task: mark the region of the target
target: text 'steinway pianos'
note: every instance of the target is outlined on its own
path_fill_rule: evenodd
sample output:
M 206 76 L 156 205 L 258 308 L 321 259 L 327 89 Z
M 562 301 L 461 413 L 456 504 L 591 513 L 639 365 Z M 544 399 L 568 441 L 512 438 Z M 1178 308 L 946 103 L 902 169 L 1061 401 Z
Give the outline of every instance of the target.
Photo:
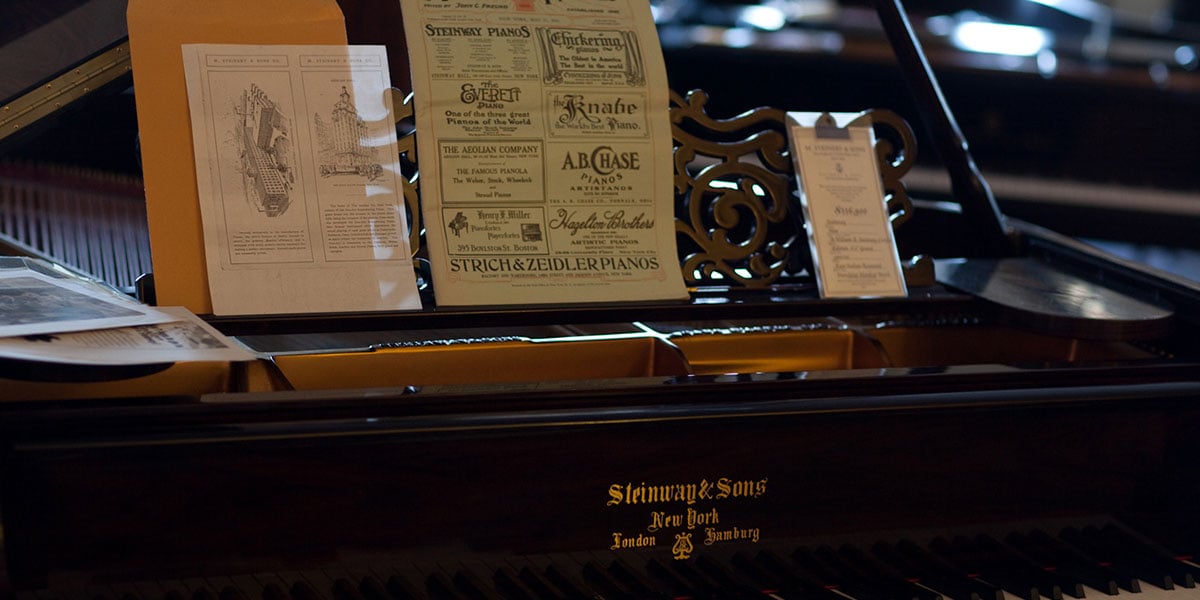
M 972 164 L 964 157 L 960 209 L 910 202 L 897 184 L 889 188 L 897 209 L 913 215 L 898 231 L 906 255 L 937 255 L 940 284 L 928 279 L 928 263 L 913 264 L 910 297 L 898 300 L 820 301 L 807 274 L 786 168 L 769 169 L 784 152 L 765 140 L 750 150 L 769 172 L 750 169 L 709 190 L 693 172 L 681 194 L 702 208 L 679 220 L 681 254 L 713 266 L 693 269 L 689 303 L 422 311 L 418 313 L 212 319 L 253 346 L 292 350 L 269 364 L 229 370 L 221 387 L 188 394 L 0 403 L 3 593 L 28 598 L 844 598 L 1169 597 L 1200 597 L 1192 554 L 1200 544 L 1200 374 L 1196 339 L 1200 289 L 1098 254 L 1079 243 L 997 215 L 987 196 L 970 198 Z M 701 96 L 675 97 L 678 144 L 716 161 L 745 139 L 778 136 L 777 110 L 719 123 L 703 113 Z M 730 237 L 766 231 L 764 246 L 736 256 L 703 220 L 736 190 L 744 190 Z M 95 380 L 114 374 L 5 364 L 4 377 Z M 906 164 L 903 125 L 884 172 L 901 175 Z

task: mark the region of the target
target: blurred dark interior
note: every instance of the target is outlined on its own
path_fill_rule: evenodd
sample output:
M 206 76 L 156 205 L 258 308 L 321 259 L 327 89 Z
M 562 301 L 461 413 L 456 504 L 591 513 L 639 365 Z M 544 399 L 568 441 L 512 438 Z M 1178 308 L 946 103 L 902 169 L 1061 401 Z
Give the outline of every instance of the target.
M 924 0 L 904 3 L 949 104 L 1004 213 L 1088 240 L 1118 254 L 1196 278 L 1200 268 L 1191 251 L 1200 245 L 1196 230 L 1200 180 L 1195 167 L 1200 91 L 1196 46 L 1200 39 L 1200 11 L 1191 3 L 1154 0 L 1102 3 L 1085 0 L 1074 2 Z M 938 169 L 939 163 L 870 2 L 807 0 L 740 2 L 725 0 L 663 0 L 656 4 L 672 87 L 678 90 L 697 88 L 714 91 L 711 113 L 728 114 L 763 103 L 798 110 L 856 111 L 873 107 L 889 108 L 906 117 L 918 129 L 921 168 L 907 179 L 914 196 L 934 198 L 950 192 Z

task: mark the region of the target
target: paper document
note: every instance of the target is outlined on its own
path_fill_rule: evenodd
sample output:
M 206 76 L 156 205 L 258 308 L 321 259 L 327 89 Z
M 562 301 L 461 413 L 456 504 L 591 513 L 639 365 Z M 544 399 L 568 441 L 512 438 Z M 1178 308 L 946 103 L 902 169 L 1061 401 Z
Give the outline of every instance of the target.
M 820 296 L 833 298 L 902 297 L 908 294 L 884 194 L 875 147 L 874 134 L 869 122 L 849 126 L 848 122 L 859 115 L 848 113 L 788 112 L 787 119 L 790 147 L 794 159 L 801 200 Z
M 118 294 L 81 280 L 51 277 L 28 269 L 0 269 L 0 337 L 64 332 L 147 324 L 171 321 L 174 317 Z
M 675 244 L 672 149 L 666 72 L 648 3 L 643 0 L 573 0 L 569 3 L 522 0 L 501 3 L 401 0 L 412 70 L 423 211 L 437 300 L 443 305 L 581 302 L 686 298 Z
M 299 313 L 414 309 L 420 306 L 410 254 L 385 48 L 378 46 L 281 46 L 183 45 L 211 298 L 215 314 Z
M 89 331 L 0 338 L 0 357 L 48 362 L 96 365 L 126 365 L 197 361 L 244 361 L 256 359 L 256 355 L 220 333 L 186 309 L 175 307 L 167 307 L 159 310 L 175 321 L 165 323 Z

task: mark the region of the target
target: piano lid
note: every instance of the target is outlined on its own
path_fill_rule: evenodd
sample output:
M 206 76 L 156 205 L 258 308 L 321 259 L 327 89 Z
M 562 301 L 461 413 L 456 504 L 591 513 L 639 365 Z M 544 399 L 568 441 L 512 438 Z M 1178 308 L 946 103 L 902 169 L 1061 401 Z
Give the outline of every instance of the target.
M 82 99 L 129 81 L 129 63 L 125 14 L 127 0 L 14 0 L 4 6 L 5 17 L 0 23 L 0 149 L 8 148 L 26 133 L 43 125 L 47 118 L 75 105 Z

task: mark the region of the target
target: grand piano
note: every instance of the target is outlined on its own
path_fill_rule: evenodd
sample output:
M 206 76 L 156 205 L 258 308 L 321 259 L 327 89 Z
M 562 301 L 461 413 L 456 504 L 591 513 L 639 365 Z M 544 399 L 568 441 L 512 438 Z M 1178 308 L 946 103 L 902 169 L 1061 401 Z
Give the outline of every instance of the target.
M 910 130 L 884 110 L 873 115 L 892 132 L 883 164 L 903 255 L 911 258 L 907 299 L 821 300 L 811 277 L 775 108 L 715 120 L 704 111 L 705 94 L 680 95 L 672 100 L 678 156 L 704 157 L 683 162 L 677 227 L 692 298 L 686 302 L 460 309 L 432 306 L 416 313 L 210 317 L 210 322 L 253 347 L 275 351 L 273 360 L 227 366 L 220 383 L 173 394 L 133 393 L 138 380 L 179 366 L 84 370 L 6 362 L 6 380 L 74 381 L 109 393 L 66 399 L 0 396 L 0 516 L 3 526 L 0 592 L 16 598 L 158 599 L 647 598 L 925 598 L 1198 597 L 1196 552 L 1200 542 L 1200 359 L 1200 288 L 1185 280 L 1109 256 L 1071 239 L 1000 214 L 967 154 L 953 158 L 954 203 L 909 199 L 901 182 L 915 151 Z M 966 147 L 932 77 L 911 70 L 943 156 Z M 878 2 L 898 54 L 922 59 L 898 3 Z M 749 165 L 710 181 L 708 166 L 732 161 Z

